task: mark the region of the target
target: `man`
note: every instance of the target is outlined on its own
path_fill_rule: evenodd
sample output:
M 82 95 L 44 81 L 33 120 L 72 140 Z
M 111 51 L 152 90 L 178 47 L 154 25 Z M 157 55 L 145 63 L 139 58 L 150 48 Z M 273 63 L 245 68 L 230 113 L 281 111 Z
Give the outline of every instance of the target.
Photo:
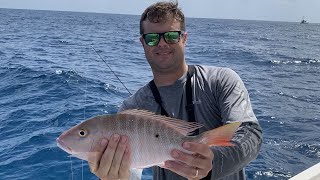
M 185 60 L 185 48 L 187 40 L 187 34 L 185 26 L 185 18 L 177 3 L 167 2 L 159 2 L 147 8 L 141 16 L 140 25 L 140 40 L 144 49 L 146 58 L 152 69 L 154 80 L 140 89 L 132 96 L 124 101 L 119 111 L 136 108 L 144 109 L 164 115 L 188 121 L 197 121 L 205 126 L 195 133 L 199 133 L 236 121 L 242 122 L 234 136 L 232 142 L 236 145 L 231 147 L 210 147 L 204 144 L 192 142 L 184 142 L 182 146 L 193 153 L 189 154 L 175 149 L 171 153 L 173 160 L 166 161 L 163 167 L 153 167 L 153 179 L 202 179 L 200 178 L 231 180 L 245 179 L 244 167 L 258 155 L 262 140 L 261 129 L 253 112 L 247 91 L 240 77 L 231 69 L 196 65 L 188 67 Z M 109 140 L 102 140 L 100 150 L 104 152 L 102 156 L 97 158 L 94 163 L 90 163 L 91 171 L 102 179 L 128 179 L 131 153 L 127 136 L 115 135 Z

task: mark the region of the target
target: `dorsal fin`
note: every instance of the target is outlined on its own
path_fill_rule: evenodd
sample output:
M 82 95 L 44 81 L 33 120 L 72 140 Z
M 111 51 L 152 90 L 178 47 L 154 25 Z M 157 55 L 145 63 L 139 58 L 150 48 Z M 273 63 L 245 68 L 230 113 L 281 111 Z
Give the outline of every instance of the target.
M 129 115 L 142 116 L 151 120 L 160 122 L 173 128 L 179 132 L 180 133 L 186 136 L 190 134 L 197 129 L 201 128 L 203 125 L 199 123 L 195 122 L 188 122 L 184 120 L 178 119 L 173 118 L 160 115 L 156 115 L 155 113 L 145 110 L 135 109 L 130 109 L 117 113 L 120 114 L 125 114 Z

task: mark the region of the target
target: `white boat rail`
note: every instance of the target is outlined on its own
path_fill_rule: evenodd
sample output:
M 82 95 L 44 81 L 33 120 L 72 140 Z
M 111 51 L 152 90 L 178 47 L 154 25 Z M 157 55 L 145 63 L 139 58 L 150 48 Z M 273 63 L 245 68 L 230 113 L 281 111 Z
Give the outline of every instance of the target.
M 288 180 L 320 180 L 320 162 L 317 164 L 316 164 L 313 166 L 307 169 L 293 177 Z

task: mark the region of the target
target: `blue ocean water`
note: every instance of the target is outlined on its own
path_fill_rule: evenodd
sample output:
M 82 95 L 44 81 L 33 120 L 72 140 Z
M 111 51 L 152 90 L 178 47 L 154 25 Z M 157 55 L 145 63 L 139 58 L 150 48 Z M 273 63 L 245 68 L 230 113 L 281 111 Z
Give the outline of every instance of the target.
M 116 112 L 121 103 L 129 94 L 104 63 L 92 49 L 93 46 L 107 62 L 132 93 L 153 78 L 139 41 L 139 16 L 107 14 L 2 9 L 0 10 L 0 159 L 0 179 L 42 179 L 98 179 L 89 172 L 86 162 L 70 157 L 57 147 L 55 140 L 62 132 L 85 119 L 96 115 Z M 188 39 L 187 50 L 187 63 L 230 67 L 240 74 L 249 91 L 253 107 L 263 129 L 264 140 L 261 152 L 256 160 L 246 167 L 248 180 L 287 179 L 320 161 L 320 54 L 320 24 L 306 24 L 302 25 L 298 23 L 187 18 Z M 144 174 L 144 179 L 150 179 L 150 171 Z

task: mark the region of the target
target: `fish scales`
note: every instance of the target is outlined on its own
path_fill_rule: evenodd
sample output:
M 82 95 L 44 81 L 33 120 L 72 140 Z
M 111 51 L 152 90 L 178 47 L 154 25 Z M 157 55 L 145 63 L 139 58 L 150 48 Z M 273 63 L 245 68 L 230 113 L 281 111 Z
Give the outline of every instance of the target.
M 129 120 L 133 119 L 132 124 L 129 124 L 129 127 L 120 127 L 124 129 L 128 129 L 127 133 L 122 131 L 122 134 L 126 134 L 129 138 L 134 140 L 129 144 L 132 146 L 133 156 L 133 162 L 132 166 L 137 167 L 144 167 L 148 164 L 160 164 L 164 161 L 162 160 L 170 158 L 170 149 L 176 148 L 180 148 L 184 136 L 178 132 L 178 131 L 162 122 L 157 120 L 156 121 L 152 120 L 150 116 L 130 115 L 120 115 L 119 120 L 125 122 Z M 115 131 L 121 132 L 121 129 Z M 167 149 L 167 151 L 163 151 L 162 149 Z M 124 122 L 119 124 L 125 124 Z
M 103 122 L 104 125 L 101 131 L 104 132 L 101 136 L 108 138 L 115 133 L 120 134 L 127 135 L 131 141 L 129 141 L 133 154 L 132 167 L 145 167 L 149 164 L 153 165 L 162 163 L 164 159 L 170 159 L 170 149 L 177 148 L 181 149 L 181 145 L 184 137 L 178 130 L 176 130 L 162 121 L 158 120 L 162 118 L 152 118 L 158 116 L 149 116 L 146 114 L 139 115 L 125 114 L 118 114 L 116 115 L 112 115 L 100 116 L 99 120 Z M 111 118 L 114 121 L 110 121 Z

